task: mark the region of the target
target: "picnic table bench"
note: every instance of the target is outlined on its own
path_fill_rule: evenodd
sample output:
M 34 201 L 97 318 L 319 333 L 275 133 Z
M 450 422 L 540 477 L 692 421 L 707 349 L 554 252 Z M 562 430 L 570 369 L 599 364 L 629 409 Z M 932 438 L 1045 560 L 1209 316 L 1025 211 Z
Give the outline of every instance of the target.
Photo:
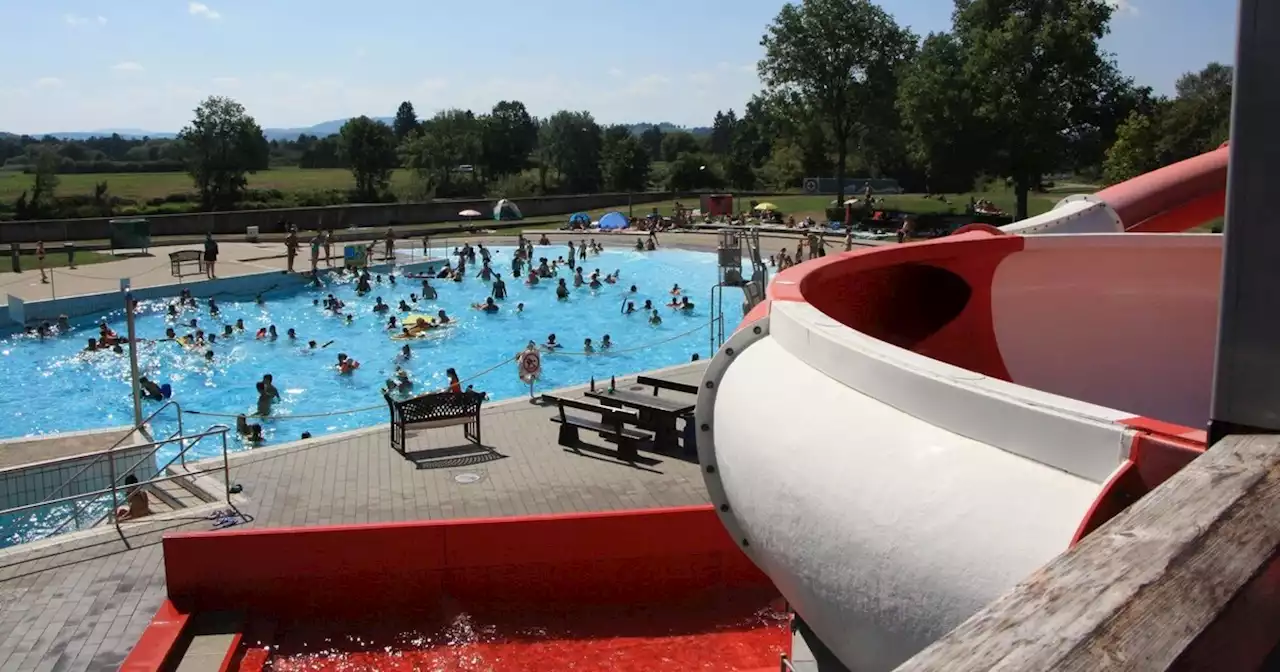
M 677 420 L 687 416 L 695 409 L 695 401 L 691 399 L 679 399 L 646 394 L 642 392 L 623 390 L 607 391 L 587 391 L 586 396 L 614 408 L 623 407 L 636 410 L 637 416 L 636 425 L 654 432 L 654 448 L 660 452 L 675 452 L 679 447 L 679 434 L 677 430 Z
M 390 409 L 391 431 L 391 446 L 403 455 L 405 451 L 405 432 L 409 426 L 429 429 L 463 425 L 466 439 L 477 445 L 481 445 L 481 430 L 480 411 L 485 395 L 480 392 L 439 392 L 398 400 L 383 392 Z
M 626 425 L 638 422 L 638 414 L 630 410 L 604 405 L 590 400 L 543 394 L 541 398 L 545 403 L 554 403 L 558 408 L 558 415 L 552 417 L 551 421 L 560 425 L 558 443 L 576 450 L 580 444 L 579 429 L 591 431 L 618 445 L 618 455 L 628 461 L 634 461 L 638 456 L 639 442 L 652 439 L 650 434 Z M 566 408 L 598 414 L 600 420 L 566 413 Z

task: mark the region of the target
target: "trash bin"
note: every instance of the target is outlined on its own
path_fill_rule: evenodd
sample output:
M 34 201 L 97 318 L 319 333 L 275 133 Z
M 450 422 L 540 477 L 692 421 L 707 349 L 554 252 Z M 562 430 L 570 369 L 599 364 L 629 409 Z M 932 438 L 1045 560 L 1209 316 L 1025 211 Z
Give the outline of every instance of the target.
M 21 273 L 21 264 L 20 260 L 21 250 L 19 243 L 11 243 L 11 255 L 12 271 L 15 273 Z
M 74 258 L 76 250 L 74 242 L 66 241 L 63 246 L 67 256 L 68 268 L 75 269 Z

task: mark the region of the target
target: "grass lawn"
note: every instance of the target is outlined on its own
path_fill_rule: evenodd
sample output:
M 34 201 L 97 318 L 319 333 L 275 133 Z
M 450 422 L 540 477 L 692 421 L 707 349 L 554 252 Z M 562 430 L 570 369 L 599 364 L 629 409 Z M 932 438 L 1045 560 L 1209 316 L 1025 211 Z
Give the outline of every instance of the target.
M 161 198 L 174 193 L 195 192 L 191 177 L 185 173 L 111 173 L 105 174 L 59 174 L 58 196 L 67 196 L 79 194 L 92 195 L 97 182 L 106 181 L 110 195 L 144 202 L 153 198 Z M 276 189 L 286 192 L 354 188 L 354 181 L 350 171 L 343 169 L 301 169 L 292 166 L 260 172 L 249 176 L 250 189 Z M 35 176 L 20 172 L 0 171 L 0 200 L 12 202 L 24 191 L 31 188 Z M 392 179 L 392 189 L 398 192 L 408 187 L 412 175 L 406 170 L 396 170 Z
M 77 268 L 83 266 L 125 259 L 127 257 L 83 250 L 77 250 L 75 254 L 75 263 Z M 43 264 L 46 269 L 67 267 L 67 256 L 59 246 L 46 249 L 46 257 Z M 24 273 L 33 273 L 38 274 L 37 260 L 33 250 L 29 251 L 24 249 L 21 258 L 21 267 Z M 0 273 L 12 273 L 12 263 L 11 258 L 7 253 L 0 263 Z

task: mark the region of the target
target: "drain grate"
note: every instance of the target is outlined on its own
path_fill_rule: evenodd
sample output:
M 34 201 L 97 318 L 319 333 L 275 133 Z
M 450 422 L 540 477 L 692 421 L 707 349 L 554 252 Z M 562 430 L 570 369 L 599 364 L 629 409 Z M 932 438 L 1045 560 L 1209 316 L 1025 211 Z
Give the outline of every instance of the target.
M 482 479 L 482 475 L 472 472 L 463 472 L 455 475 L 454 478 L 455 482 L 465 485 L 470 484 L 474 484 Z

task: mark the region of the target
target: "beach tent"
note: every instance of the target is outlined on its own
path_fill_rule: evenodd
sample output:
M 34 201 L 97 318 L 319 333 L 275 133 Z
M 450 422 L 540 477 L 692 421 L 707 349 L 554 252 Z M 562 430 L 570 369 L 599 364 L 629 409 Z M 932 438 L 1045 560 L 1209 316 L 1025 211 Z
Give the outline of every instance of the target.
M 629 224 L 627 217 L 616 211 L 607 214 L 602 217 L 599 222 L 599 227 L 602 231 L 613 230 L 618 230 L 625 229 Z
M 572 215 L 569 219 L 570 224 L 581 223 L 587 226 L 591 225 L 591 218 L 589 214 L 585 212 L 579 212 Z
M 506 199 L 500 199 L 495 205 L 493 211 L 493 216 L 495 221 L 505 221 L 520 220 L 524 218 L 516 204 Z

